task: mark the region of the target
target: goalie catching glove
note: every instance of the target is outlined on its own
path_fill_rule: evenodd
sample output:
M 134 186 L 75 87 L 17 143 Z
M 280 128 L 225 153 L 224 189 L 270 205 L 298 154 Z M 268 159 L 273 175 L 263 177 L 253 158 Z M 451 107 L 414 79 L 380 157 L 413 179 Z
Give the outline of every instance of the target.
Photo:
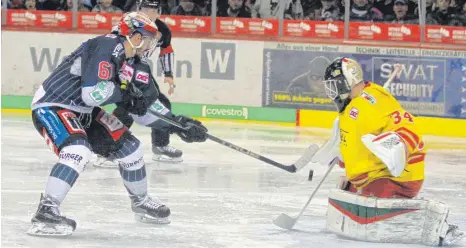
M 174 132 L 184 141 L 188 143 L 197 142 L 202 142 L 206 141 L 208 129 L 204 126 L 203 127 L 202 123 L 189 117 L 181 115 L 179 115 L 174 117 L 174 120 L 182 125 L 183 125 L 184 129 L 178 128 L 179 127 L 174 127 Z
M 362 141 L 366 147 L 386 165 L 392 176 L 398 177 L 402 174 L 404 170 L 406 165 L 406 161 L 407 153 L 404 141 L 401 138 L 397 133 L 391 131 L 389 132 L 383 133 L 377 136 L 369 134 L 362 136 Z

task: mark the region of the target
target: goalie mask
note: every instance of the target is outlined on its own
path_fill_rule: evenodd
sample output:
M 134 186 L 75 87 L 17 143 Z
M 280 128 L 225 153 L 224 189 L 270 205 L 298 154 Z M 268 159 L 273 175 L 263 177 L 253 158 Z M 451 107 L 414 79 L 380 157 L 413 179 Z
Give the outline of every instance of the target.
M 325 87 L 325 91 L 328 97 L 332 99 L 335 103 L 339 112 L 343 112 L 351 100 L 351 90 L 353 86 L 363 81 L 363 72 L 361 67 L 355 60 L 343 57 L 335 59 L 326 69 L 323 83 Z

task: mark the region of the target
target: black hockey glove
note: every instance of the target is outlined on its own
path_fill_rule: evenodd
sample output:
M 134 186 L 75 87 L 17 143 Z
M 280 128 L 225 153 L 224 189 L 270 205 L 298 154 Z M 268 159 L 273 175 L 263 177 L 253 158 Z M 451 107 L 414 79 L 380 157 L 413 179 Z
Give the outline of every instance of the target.
M 198 121 L 186 116 L 179 115 L 174 117 L 175 121 L 176 121 L 181 124 L 186 128 L 184 129 L 176 128 L 175 131 L 182 140 L 188 143 L 197 142 L 202 142 L 206 141 L 208 129 L 204 126 L 203 126 L 201 122 Z
M 122 93 L 122 97 L 123 99 L 121 103 L 116 105 L 125 109 L 129 112 L 136 115 L 141 116 L 145 115 L 147 112 L 147 107 L 148 107 L 145 99 L 142 93 L 134 84 L 131 83 L 127 83 L 129 82 L 125 80 L 121 82 L 120 88 Z

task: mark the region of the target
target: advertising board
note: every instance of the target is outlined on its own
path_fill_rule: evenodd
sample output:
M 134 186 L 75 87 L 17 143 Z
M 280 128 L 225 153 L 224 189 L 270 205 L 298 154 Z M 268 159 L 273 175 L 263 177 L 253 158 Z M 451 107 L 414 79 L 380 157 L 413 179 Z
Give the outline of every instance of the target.
M 251 83 L 261 81 L 262 49 L 264 44 L 260 42 L 236 41 L 177 38 L 171 41 L 175 51 L 174 72 L 176 86 L 175 94 L 169 97 L 174 102 L 255 106 L 261 106 L 261 83 Z M 96 36 L 87 34 L 50 33 L 28 32 L 2 31 L 2 60 L 9 63 L 2 63 L 2 95 L 11 95 L 32 96 L 39 86 L 60 63 L 62 59 L 73 51 L 83 42 Z M 158 63 L 158 56 L 154 54 L 149 61 L 156 79 L 164 92 L 167 92 L 168 86 L 163 83 L 163 73 Z
M 335 108 L 331 100 L 327 98 L 322 81 L 326 68 L 335 58 L 344 56 L 356 59 L 362 66 L 365 79 L 382 85 L 393 72 L 396 64 L 401 64 L 401 70 L 396 75 L 388 90 L 397 98 L 406 109 L 416 115 L 441 117 L 466 118 L 466 51 L 430 50 L 397 48 L 348 46 L 281 43 L 267 43 L 263 54 L 264 58 L 263 79 L 263 106 L 323 110 L 334 110 Z

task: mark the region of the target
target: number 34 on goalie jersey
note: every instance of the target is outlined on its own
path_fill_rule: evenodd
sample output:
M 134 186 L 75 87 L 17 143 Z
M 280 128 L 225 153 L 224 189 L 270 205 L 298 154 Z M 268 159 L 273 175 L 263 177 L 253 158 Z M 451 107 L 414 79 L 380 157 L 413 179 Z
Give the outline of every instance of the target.
M 400 176 L 392 179 L 402 182 L 424 179 L 424 144 L 418 130 L 415 118 L 410 113 L 403 109 L 399 102 L 389 93 L 379 85 L 372 83 L 368 83 L 361 95 L 353 99 L 339 116 L 340 120 L 341 153 L 345 166 L 347 178 L 352 179 L 361 183 L 358 187 L 363 187 L 378 178 L 385 177 L 392 177 L 389 171 L 379 158 L 366 148 L 361 139 L 365 134 L 372 134 L 376 136 L 391 131 L 396 132 L 402 139 L 406 146 L 407 156 L 407 164 L 404 171 Z

